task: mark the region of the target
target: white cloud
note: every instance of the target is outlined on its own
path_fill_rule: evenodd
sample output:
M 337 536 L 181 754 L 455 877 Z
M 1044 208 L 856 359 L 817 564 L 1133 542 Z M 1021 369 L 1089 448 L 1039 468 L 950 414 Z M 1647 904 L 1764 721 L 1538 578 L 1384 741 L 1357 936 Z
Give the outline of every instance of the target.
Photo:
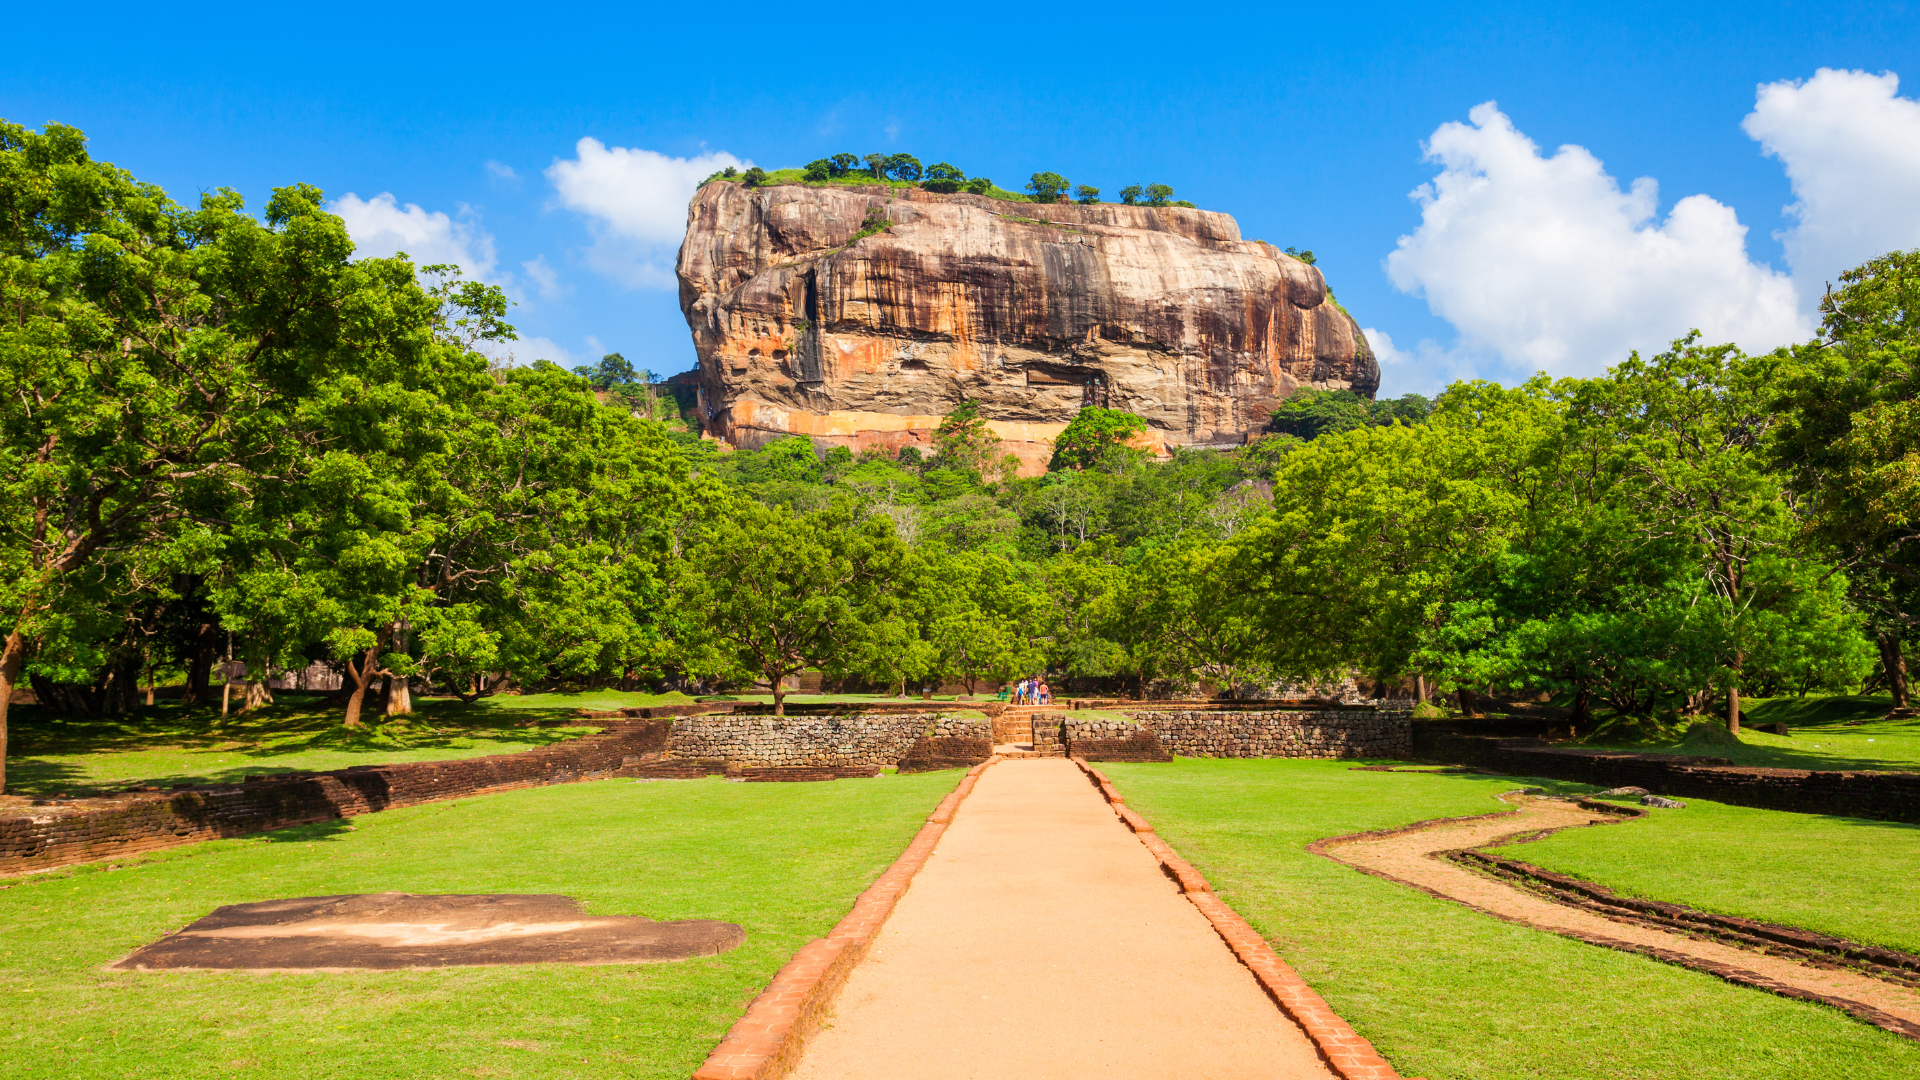
M 546 260 L 543 254 L 533 260 L 521 263 L 523 271 L 534 283 L 536 290 L 543 299 L 552 300 L 565 291 L 560 284 L 557 273 Z
M 459 265 L 467 278 L 494 282 L 496 256 L 493 238 L 464 213 L 458 220 L 441 211 L 428 212 L 415 204 L 399 205 L 392 193 L 383 193 L 365 201 L 351 192 L 329 204 L 328 210 L 342 218 L 356 246 L 355 257 L 388 257 L 404 251 L 416 267 L 447 263 Z
M 1759 86 L 1755 108 L 1742 122 L 1743 131 L 1760 142 L 1764 152 L 1782 161 L 1797 200 L 1785 210 L 1795 223 L 1780 236 L 1805 308 L 1810 310 L 1824 290 L 1844 270 L 1892 250 L 1920 247 L 1920 102 L 1898 96 L 1898 75 L 1822 68 L 1806 82 L 1784 81 Z
M 1400 240 L 1384 266 L 1397 289 L 1424 297 L 1434 313 L 1454 324 L 1461 341 L 1448 351 L 1462 364 L 1588 376 L 1625 359 L 1630 350 L 1655 351 L 1695 327 L 1709 339 L 1761 350 L 1806 337 L 1811 327 L 1796 311 L 1792 283 L 1785 275 L 1748 260 L 1745 231 L 1730 208 L 1705 195 L 1688 196 L 1658 221 L 1657 182 L 1641 177 L 1624 192 L 1595 156 L 1580 146 L 1563 146 L 1548 158 L 1490 101 L 1470 110 L 1471 124 L 1441 124 L 1426 146 L 1427 159 L 1443 166 L 1440 175 L 1411 194 L 1421 207 L 1422 224 Z
M 548 338 L 535 336 L 504 342 L 482 342 L 477 345 L 479 351 L 495 360 L 524 367 L 541 359 L 569 369 L 587 362 L 589 358 L 571 351 Z
M 490 178 L 496 182 L 514 186 L 518 185 L 520 178 L 514 169 L 503 163 L 494 160 L 490 160 L 485 163 L 485 168 Z
M 562 206 L 588 216 L 596 242 L 585 254 L 590 267 L 630 287 L 675 287 L 671 260 L 685 229 L 688 203 L 701 179 L 728 166 L 743 168 L 751 163 L 724 152 L 713 152 L 690 158 L 674 158 L 649 150 L 607 146 L 588 136 L 576 143 L 576 158 L 556 161 L 545 171 Z

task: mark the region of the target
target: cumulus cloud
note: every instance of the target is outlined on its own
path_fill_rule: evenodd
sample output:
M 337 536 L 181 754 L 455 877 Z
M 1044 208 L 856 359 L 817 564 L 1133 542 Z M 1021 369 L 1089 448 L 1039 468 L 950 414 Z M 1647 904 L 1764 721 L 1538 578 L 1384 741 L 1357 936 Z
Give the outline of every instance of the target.
M 702 178 L 727 167 L 745 168 L 751 163 L 724 152 L 713 152 L 689 158 L 676 158 L 645 149 L 609 147 L 592 137 L 579 139 L 574 159 L 556 160 L 546 171 L 560 205 L 587 216 L 596 242 L 585 253 L 589 266 L 629 287 L 675 287 L 671 261 L 685 228 L 688 203 Z
M 382 193 L 367 201 L 351 192 L 329 204 L 328 209 L 343 220 L 356 246 L 355 257 L 388 257 L 404 251 L 416 266 L 450 263 L 459 265 L 467 278 L 493 281 L 497 258 L 493 238 L 465 213 L 458 220 L 441 211 L 428 212 L 416 204 L 399 205 L 392 193 Z
M 523 366 L 544 360 L 569 369 L 587 362 L 590 358 L 572 351 L 546 337 L 524 336 L 517 340 L 502 342 L 481 342 L 475 347 L 482 353 L 501 363 Z
M 1744 227 L 1732 209 L 1703 194 L 1684 198 L 1660 221 L 1656 180 L 1638 178 L 1625 191 L 1590 151 L 1571 144 L 1546 157 L 1491 101 L 1469 111 L 1470 124 L 1443 123 L 1426 145 L 1427 159 L 1441 165 L 1440 175 L 1411 194 L 1421 208 L 1422 224 L 1390 253 L 1384 267 L 1396 288 L 1425 298 L 1433 312 L 1455 325 L 1461 339 L 1449 352 L 1467 358 L 1479 356 L 1502 368 L 1588 376 L 1624 359 L 1630 350 L 1656 351 L 1694 327 L 1711 339 L 1763 350 L 1807 336 L 1810 325 L 1797 310 L 1790 278 L 1747 258 Z
M 1824 290 L 1844 270 L 1891 250 L 1920 247 L 1920 102 L 1898 96 L 1899 80 L 1894 73 L 1875 75 L 1862 71 L 1822 69 L 1805 82 L 1783 81 L 1759 86 L 1755 108 L 1743 121 L 1743 130 L 1783 164 L 1797 200 L 1785 209 L 1793 224 L 1780 235 L 1805 309 L 1810 309 Z

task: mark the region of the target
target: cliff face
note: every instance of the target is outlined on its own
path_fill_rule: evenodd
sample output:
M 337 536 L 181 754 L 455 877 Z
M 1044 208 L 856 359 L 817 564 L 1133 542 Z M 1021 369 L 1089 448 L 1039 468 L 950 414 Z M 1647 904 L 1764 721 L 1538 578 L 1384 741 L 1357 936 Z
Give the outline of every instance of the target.
M 695 195 L 678 261 L 680 298 L 699 356 L 700 411 L 708 432 L 745 448 L 800 433 L 823 445 L 925 447 L 940 418 L 964 400 L 977 400 L 990 425 L 1031 472 L 1045 467 L 1052 439 L 1084 404 L 1127 410 L 1146 419 L 1152 446 L 1241 444 L 1265 425 L 1270 410 L 1297 387 L 1348 388 L 1370 397 L 1378 385 L 1378 366 L 1355 321 L 1331 302 L 1320 272 L 1264 243 L 1243 241 L 1231 216 L 1187 208 L 1008 203 L 979 196 L 870 188 L 783 186 L 756 189 L 715 181 Z

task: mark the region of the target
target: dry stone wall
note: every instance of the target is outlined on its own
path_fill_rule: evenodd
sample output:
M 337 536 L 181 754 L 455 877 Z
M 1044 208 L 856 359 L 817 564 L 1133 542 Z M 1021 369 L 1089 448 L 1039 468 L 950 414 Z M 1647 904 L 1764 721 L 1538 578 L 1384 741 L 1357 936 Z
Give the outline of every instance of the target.
M 1410 758 L 1412 753 L 1412 723 L 1408 713 L 1400 710 L 1331 709 L 1312 711 L 1197 711 L 1175 712 L 1144 711 L 1131 714 L 1139 725 L 1150 731 L 1169 752 L 1182 756 L 1248 758 Z M 1117 739 L 1125 737 L 1113 722 L 1086 722 L 1083 738 Z M 1068 727 L 1069 742 L 1073 742 L 1074 728 Z
M 764 716 L 708 715 L 681 718 L 675 722 L 668 746 L 669 758 L 723 761 L 731 768 L 874 767 L 897 765 L 920 740 L 990 739 L 992 727 L 986 718 L 923 713 L 919 714 L 855 714 L 835 716 Z

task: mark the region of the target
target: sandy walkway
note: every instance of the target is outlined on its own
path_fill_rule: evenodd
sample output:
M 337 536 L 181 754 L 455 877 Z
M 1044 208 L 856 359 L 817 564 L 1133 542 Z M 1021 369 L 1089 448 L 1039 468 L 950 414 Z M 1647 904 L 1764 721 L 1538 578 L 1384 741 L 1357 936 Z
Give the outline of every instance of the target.
M 1323 848 L 1327 856 L 1460 902 L 1490 914 L 1584 940 L 1602 939 L 1638 947 L 1638 951 L 1657 951 L 1727 970 L 1718 974 L 1748 983 L 1772 983 L 1791 997 L 1796 991 L 1863 1005 L 1912 1024 L 1920 1024 L 1920 992 L 1842 969 L 1818 968 L 1789 959 L 1608 919 L 1598 914 L 1553 902 L 1526 890 L 1433 857 L 1436 852 L 1478 847 L 1512 835 L 1617 820 L 1610 815 L 1583 810 L 1571 803 L 1509 794 L 1505 800 L 1519 807 L 1518 814 L 1441 824 L 1401 833 L 1333 844 Z M 1524 848 L 1514 854 L 1524 859 Z
M 1005 761 L 986 772 L 839 997 L 831 1024 L 812 1038 L 794 1075 L 805 1080 L 862 1080 L 866 1078 L 1210 1078 L 1329 1077 L 1304 1033 L 1283 1015 L 1070 761 L 1057 758 Z

